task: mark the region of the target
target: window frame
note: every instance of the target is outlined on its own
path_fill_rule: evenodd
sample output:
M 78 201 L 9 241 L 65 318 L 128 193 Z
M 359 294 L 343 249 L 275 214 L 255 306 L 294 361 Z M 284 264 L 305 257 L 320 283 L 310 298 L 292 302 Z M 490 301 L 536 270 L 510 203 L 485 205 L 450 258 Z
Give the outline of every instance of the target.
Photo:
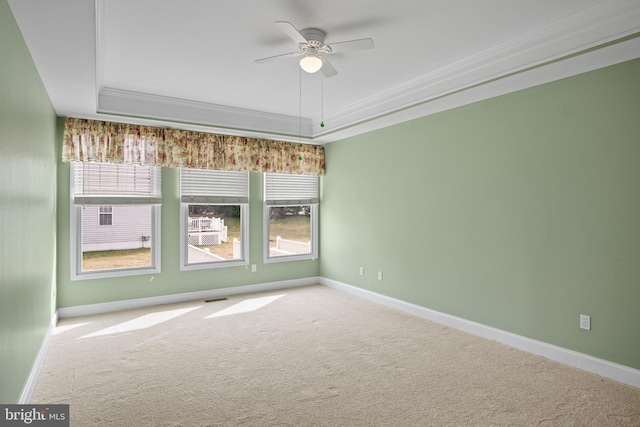
M 279 174 L 264 172 L 263 177 L 263 261 L 266 264 L 271 263 L 295 261 L 308 260 L 314 260 L 318 258 L 319 234 L 318 230 L 319 218 L 319 178 L 314 175 L 313 177 L 318 180 L 315 186 L 315 195 L 313 191 L 309 194 L 307 189 L 301 191 L 302 194 L 294 194 L 284 197 L 280 194 L 273 196 L 269 195 L 268 187 L 268 175 L 282 176 L 287 175 L 293 178 L 302 176 L 309 177 L 305 175 Z M 298 206 L 308 206 L 310 207 L 310 233 L 311 249 L 310 253 L 305 254 L 270 256 L 270 208 L 275 207 Z
M 80 203 L 75 204 L 76 184 L 77 162 L 70 162 L 70 280 L 74 281 L 133 276 L 159 274 L 161 270 L 161 195 L 158 195 L 160 202 L 155 202 L 146 197 L 142 198 L 144 202 L 136 201 L 136 197 L 129 197 L 130 203 L 119 203 L 123 205 L 136 205 L 150 206 L 151 212 L 151 242 L 150 246 L 151 256 L 151 264 L 148 266 L 82 271 L 82 234 L 83 226 L 82 221 L 83 215 L 82 210 L 84 206 L 92 205 L 99 206 L 112 206 L 112 225 L 113 223 L 113 204 L 105 203 L 105 199 L 101 196 L 96 202 Z M 154 166 L 149 167 L 156 168 L 154 173 L 158 175 L 156 179 L 160 180 L 161 168 Z M 80 199 L 87 199 L 87 197 L 80 196 Z M 98 218 L 98 227 L 108 227 L 99 225 Z M 162 184 L 158 183 L 159 190 Z
M 195 169 L 184 168 L 180 167 L 180 271 L 190 271 L 232 267 L 248 266 L 250 262 L 249 257 L 249 202 L 250 182 L 249 172 L 224 171 L 210 171 Z M 241 259 L 220 260 L 208 262 L 194 263 L 188 263 L 188 228 L 189 206 L 192 205 L 235 206 L 240 206 L 240 225 Z M 234 195 L 228 195 L 210 194 L 204 195 L 209 191 L 203 191 L 201 187 L 192 194 L 183 194 L 184 191 L 189 191 L 183 189 L 183 171 L 188 171 L 190 170 L 199 171 L 199 173 L 206 173 L 211 172 L 211 175 L 221 172 L 224 174 L 232 172 L 237 173 L 246 174 L 246 195 L 242 196 Z

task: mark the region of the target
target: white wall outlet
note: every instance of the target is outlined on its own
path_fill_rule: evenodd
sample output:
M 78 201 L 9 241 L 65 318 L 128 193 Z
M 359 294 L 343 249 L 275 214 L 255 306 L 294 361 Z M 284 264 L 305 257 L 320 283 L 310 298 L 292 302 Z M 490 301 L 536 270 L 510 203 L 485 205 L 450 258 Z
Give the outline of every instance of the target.
M 257 266 L 254 264 L 251 265 L 251 270 L 252 272 L 256 272 L 257 270 Z
M 380 271 L 378 271 L 378 280 L 381 281 L 383 280 L 383 273 Z
M 580 328 L 586 330 L 591 330 L 591 318 L 589 315 L 585 315 L 581 314 L 580 317 Z
M 360 276 L 364 276 L 364 267 L 360 267 L 359 272 Z

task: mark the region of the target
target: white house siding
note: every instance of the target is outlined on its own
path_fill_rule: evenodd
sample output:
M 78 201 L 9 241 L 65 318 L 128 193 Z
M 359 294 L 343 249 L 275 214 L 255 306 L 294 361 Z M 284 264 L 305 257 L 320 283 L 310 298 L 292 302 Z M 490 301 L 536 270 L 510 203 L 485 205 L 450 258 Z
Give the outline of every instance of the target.
M 83 206 L 82 221 L 83 225 L 82 236 L 82 248 L 83 252 L 103 250 L 133 249 L 135 248 L 150 247 L 151 225 L 151 206 L 123 206 L 113 205 L 112 210 L 112 225 L 99 225 L 99 206 Z M 146 242 L 142 236 L 148 237 Z

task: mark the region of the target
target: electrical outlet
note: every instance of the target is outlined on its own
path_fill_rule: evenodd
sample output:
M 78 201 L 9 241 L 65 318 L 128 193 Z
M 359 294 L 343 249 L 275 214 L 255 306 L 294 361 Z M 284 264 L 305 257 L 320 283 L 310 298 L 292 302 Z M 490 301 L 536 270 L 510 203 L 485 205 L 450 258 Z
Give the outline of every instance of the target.
M 251 265 L 251 270 L 252 272 L 256 272 L 257 270 L 257 266 L 254 264 Z
M 360 267 L 359 272 L 360 276 L 364 276 L 364 267 Z
M 581 313 L 580 318 L 580 328 L 586 330 L 591 330 L 591 317 L 588 315 L 582 315 Z
M 381 281 L 383 280 L 383 274 L 380 270 L 378 273 L 378 280 Z

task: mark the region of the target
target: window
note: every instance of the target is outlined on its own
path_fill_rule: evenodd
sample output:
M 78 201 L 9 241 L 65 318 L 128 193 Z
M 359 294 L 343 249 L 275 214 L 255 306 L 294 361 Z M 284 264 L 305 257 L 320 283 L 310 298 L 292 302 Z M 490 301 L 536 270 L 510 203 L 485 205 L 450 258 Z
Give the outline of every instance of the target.
M 152 274 L 160 272 L 160 216 L 161 194 L 161 172 L 159 167 L 97 163 L 71 162 L 71 205 L 70 214 L 71 236 L 71 280 L 77 280 L 143 274 Z
M 100 206 L 99 211 L 99 225 L 102 226 L 109 226 L 113 225 L 113 207 L 111 206 Z
M 197 169 L 181 168 L 180 175 L 181 210 L 181 270 L 190 270 L 244 265 L 248 265 L 248 222 L 249 172 L 201 170 Z
M 318 211 L 318 177 L 309 175 L 294 175 L 270 173 L 264 173 L 264 198 L 265 202 L 264 213 L 264 262 L 270 262 L 309 259 L 317 259 Z

